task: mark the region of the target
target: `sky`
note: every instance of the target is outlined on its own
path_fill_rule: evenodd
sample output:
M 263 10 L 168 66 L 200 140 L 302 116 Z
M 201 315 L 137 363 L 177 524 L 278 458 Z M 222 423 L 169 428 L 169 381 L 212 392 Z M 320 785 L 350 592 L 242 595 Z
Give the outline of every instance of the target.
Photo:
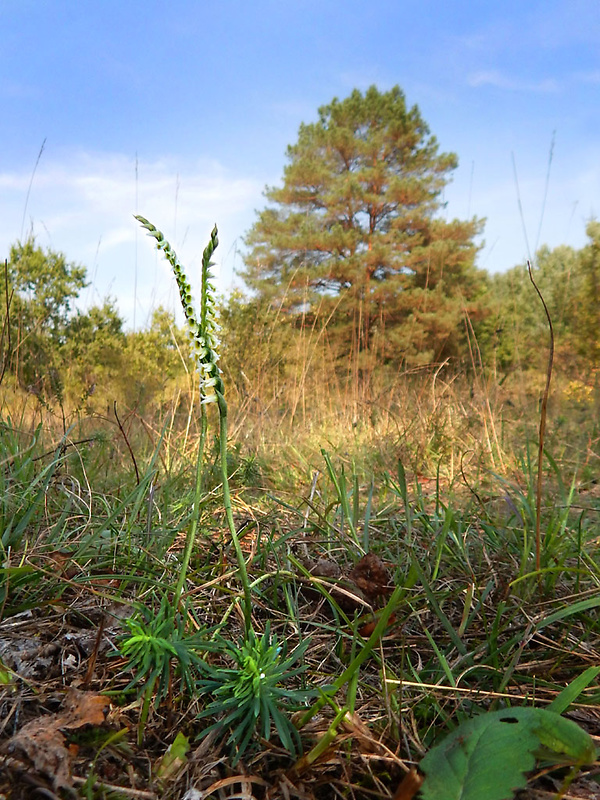
M 600 213 L 600 3 L 596 0 L 461 0 L 126 0 L 0 0 L 0 105 L 0 254 L 6 257 L 12 244 L 33 234 L 39 245 L 63 252 L 69 261 L 87 266 L 89 283 L 78 303 L 83 310 L 112 296 L 129 327 L 144 327 L 157 305 L 177 309 L 177 291 L 169 268 L 132 217 L 142 213 L 166 234 L 196 287 L 202 252 L 214 223 L 218 223 L 220 244 L 215 256 L 218 287 L 223 293 L 243 284 L 235 272 L 243 268 L 244 237 L 265 204 L 264 187 L 281 184 L 287 145 L 295 143 L 300 124 L 316 121 L 319 107 L 375 84 L 382 92 L 399 84 L 410 106 L 416 104 L 443 152 L 456 152 L 460 163 L 444 195 L 446 218 L 486 217 L 478 265 L 497 272 L 520 263 L 541 244 L 584 246 L 586 222 Z

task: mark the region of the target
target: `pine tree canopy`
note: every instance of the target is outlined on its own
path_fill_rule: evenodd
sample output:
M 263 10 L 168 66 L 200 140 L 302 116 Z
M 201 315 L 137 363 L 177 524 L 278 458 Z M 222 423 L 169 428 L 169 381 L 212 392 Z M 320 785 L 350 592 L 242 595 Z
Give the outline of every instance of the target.
M 256 294 L 294 318 L 319 315 L 329 321 L 329 333 L 337 339 L 341 352 L 360 354 L 378 352 L 378 360 L 423 364 L 456 354 L 458 340 L 463 336 L 465 312 L 475 312 L 484 277 L 474 266 L 477 248 L 473 240 L 483 227 L 480 219 L 444 221 L 438 214 L 443 207 L 442 194 L 458 161 L 453 153 L 439 153 L 437 140 L 432 136 L 416 105 L 409 109 L 399 86 L 383 93 L 373 86 L 363 94 L 355 89 L 349 97 L 320 108 L 318 122 L 300 125 L 297 143 L 288 147 L 282 187 L 268 187 L 265 194 L 271 205 L 260 213 L 246 240 L 248 248 L 243 278 Z

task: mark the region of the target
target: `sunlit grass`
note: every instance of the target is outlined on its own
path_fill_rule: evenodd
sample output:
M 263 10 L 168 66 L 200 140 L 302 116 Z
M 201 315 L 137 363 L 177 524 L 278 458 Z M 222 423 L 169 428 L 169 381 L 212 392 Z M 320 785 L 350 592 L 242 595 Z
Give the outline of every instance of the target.
M 535 569 L 535 416 L 510 418 L 511 407 L 483 404 L 453 381 L 443 387 L 439 376 L 400 386 L 372 412 L 356 417 L 351 403 L 306 408 L 306 420 L 289 422 L 274 408 L 255 415 L 233 404 L 227 457 L 233 517 L 247 564 L 255 642 L 268 630 L 291 651 L 303 644 L 303 672 L 280 677 L 296 704 L 303 697 L 304 711 L 295 718 L 304 755 L 295 763 L 300 775 L 316 780 L 329 757 L 337 780 L 363 780 L 365 751 L 387 760 L 373 775 L 389 787 L 449 729 L 475 712 L 505 704 L 545 704 L 600 657 L 598 632 L 600 500 L 588 478 L 594 455 L 580 450 L 578 463 L 568 438 L 560 449 L 560 428 L 553 428 L 544 469 L 542 570 Z M 3 546 L 0 591 L 0 640 L 17 614 L 33 614 L 36 626 L 57 637 L 50 613 L 88 621 L 94 631 L 102 613 L 108 642 L 128 642 L 136 633 L 160 643 L 160 673 L 144 684 L 144 653 L 140 685 L 132 661 L 101 649 L 87 687 L 108 693 L 141 734 L 138 746 L 153 760 L 152 741 L 183 731 L 192 743 L 208 724 L 220 733 L 210 757 L 236 759 L 223 748 L 230 734 L 218 726 L 228 708 L 202 692 L 202 660 L 213 683 L 221 673 L 224 686 L 244 665 L 217 640 L 245 641 L 236 560 L 224 514 L 219 442 L 208 436 L 202 468 L 197 533 L 187 568 L 180 615 L 173 619 L 174 653 L 156 626 L 165 603 L 180 580 L 185 540 L 194 513 L 196 453 L 201 432 L 197 418 L 176 413 L 180 401 L 174 398 L 171 408 L 146 417 L 119 408 L 120 428 L 112 415 L 83 417 L 65 437 L 49 409 L 3 419 L 1 438 Z M 389 594 L 373 600 L 349 576 L 366 552 L 377 555 L 389 573 Z M 245 738 L 246 754 L 267 781 L 272 770 L 292 765 L 271 724 L 272 742 Z M 394 602 L 368 650 L 364 650 L 392 593 Z M 587 706 L 600 702 L 593 684 L 580 699 Z M 281 726 L 282 743 L 297 749 L 295 734 Z M 133 627 L 119 622 L 122 612 L 133 620 Z M 189 669 L 179 656 L 190 651 Z

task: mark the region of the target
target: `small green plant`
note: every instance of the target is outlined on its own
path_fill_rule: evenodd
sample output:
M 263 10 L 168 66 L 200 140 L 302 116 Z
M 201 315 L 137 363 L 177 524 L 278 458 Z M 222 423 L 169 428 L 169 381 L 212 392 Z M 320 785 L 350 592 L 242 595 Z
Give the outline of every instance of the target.
M 216 667 L 204 661 L 200 666 L 204 676 L 197 685 L 201 693 L 211 693 L 214 698 L 200 714 L 199 718 L 221 716 L 218 720 L 203 731 L 202 737 L 214 730 L 223 735 L 229 731 L 227 742 L 233 753 L 233 766 L 242 757 L 256 731 L 265 739 L 269 740 L 273 724 L 283 745 L 293 756 L 301 748 L 298 730 L 281 710 L 282 705 L 297 704 L 306 700 L 310 692 L 302 689 L 288 689 L 283 684 L 305 670 L 305 665 L 294 666 L 303 656 L 308 645 L 307 640 L 298 645 L 288 657 L 281 658 L 282 648 L 267 626 L 263 635 L 258 637 L 252 629 L 238 646 L 219 637 L 213 648 L 219 652 L 225 652 L 235 664 L 230 668 Z
M 148 675 L 142 722 L 146 719 L 154 686 L 158 683 L 158 697 L 163 697 L 172 659 L 176 658 L 185 684 L 191 689 L 191 670 L 198 668 L 206 675 L 194 688 L 203 693 L 211 693 L 216 697 L 199 716 L 224 715 L 205 730 L 231 731 L 227 742 L 232 745 L 236 763 L 245 751 L 257 727 L 268 740 L 273 723 L 285 748 L 294 755 L 300 744 L 299 733 L 280 709 L 281 703 L 306 697 L 306 692 L 284 688 L 280 684 L 302 671 L 303 667 L 290 668 L 305 652 L 307 643 L 298 646 L 288 659 L 280 660 L 281 648 L 275 639 L 271 640 L 269 627 L 260 638 L 255 634 L 252 624 L 251 590 L 244 557 L 233 518 L 228 472 L 227 431 L 227 406 L 218 364 L 215 289 L 211 281 L 211 257 L 218 244 L 217 227 L 213 229 L 210 242 L 203 253 L 200 317 L 196 317 L 189 283 L 175 253 L 160 231 L 145 218 L 135 217 L 156 241 L 157 245 L 172 266 L 177 282 L 200 378 L 201 406 L 201 435 L 198 449 L 193 519 L 187 534 L 184 555 L 176 588 L 174 608 L 162 605 L 163 619 L 156 630 L 156 621 L 145 627 L 130 622 L 133 635 L 122 647 L 124 654 L 132 653 L 138 664 L 137 681 Z M 239 648 L 217 633 L 200 644 L 194 637 L 185 639 L 182 622 L 175 623 L 176 608 L 181 599 L 198 526 L 202 496 L 202 468 L 207 429 L 206 405 L 216 403 L 219 413 L 219 444 L 224 507 L 243 590 L 244 636 Z M 199 649 L 228 653 L 235 663 L 233 668 L 214 667 L 196 655 Z
M 193 690 L 194 684 L 193 669 L 199 665 L 198 652 L 201 640 L 198 634 L 191 636 L 186 635 L 182 617 L 173 615 L 167 598 L 163 598 L 158 612 L 142 607 L 139 618 L 124 620 L 130 632 L 130 636 L 121 644 L 121 651 L 129 660 L 130 666 L 136 673 L 128 688 L 144 682 L 146 690 L 156 691 L 158 701 L 167 695 L 171 674 L 171 661 L 176 658 L 183 683 L 188 689 Z
M 215 299 L 216 290 L 211 281 L 211 258 L 218 244 L 217 226 L 213 228 L 210 241 L 203 253 L 200 318 L 196 317 L 190 285 L 175 252 L 159 230 L 141 215 L 135 217 L 156 241 L 158 249 L 162 251 L 173 268 L 200 377 L 201 407 L 201 436 L 198 449 L 194 513 L 186 541 L 183 560 L 175 593 L 177 599 L 181 598 L 197 530 L 202 492 L 201 487 L 202 465 L 207 426 L 205 406 L 211 403 L 218 404 L 220 423 L 219 434 L 221 467 L 223 490 L 223 501 L 230 533 L 234 547 L 244 594 L 244 616 L 247 631 L 251 629 L 251 594 L 245 561 L 233 519 L 227 467 L 227 406 L 224 396 L 224 388 L 218 365 L 217 338 L 218 325 L 216 320 Z
M 129 661 L 129 666 L 135 676 L 126 688 L 142 687 L 141 693 L 143 702 L 138 733 L 138 740 L 142 738 L 152 702 L 158 703 L 166 697 L 172 685 L 173 671 L 177 674 L 183 685 L 191 694 L 194 690 L 203 651 L 203 633 L 196 633 L 190 636 L 186 633 L 184 619 L 182 615 L 174 611 L 167 597 L 163 597 L 158 612 L 142 606 L 137 617 L 124 621 L 131 634 L 121 642 L 120 651 Z

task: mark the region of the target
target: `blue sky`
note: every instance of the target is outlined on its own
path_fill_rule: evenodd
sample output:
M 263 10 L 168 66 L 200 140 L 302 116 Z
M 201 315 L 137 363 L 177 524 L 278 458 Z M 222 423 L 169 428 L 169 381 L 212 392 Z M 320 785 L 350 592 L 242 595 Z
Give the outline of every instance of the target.
M 507 269 L 528 256 L 513 167 L 514 160 L 529 245 L 585 244 L 585 222 L 600 212 L 600 3 L 596 0 L 521 0 L 454 2 L 445 0 L 187 0 L 69 0 L 2 0 L 0 64 L 0 252 L 32 231 L 40 244 L 63 251 L 70 260 L 85 264 L 92 284 L 81 297 L 83 307 L 111 295 L 130 324 L 143 325 L 158 303 L 176 309 L 176 291 L 168 269 L 131 218 L 136 211 L 150 218 L 168 237 L 194 280 L 213 222 L 219 225 L 221 245 L 218 251 L 219 286 L 227 292 L 241 263 L 242 239 L 264 204 L 263 187 L 281 182 L 287 144 L 294 143 L 300 123 L 314 121 L 319 106 L 375 83 L 382 91 L 400 84 L 410 105 L 417 104 L 442 150 L 457 152 L 460 164 L 445 194 L 447 217 L 487 217 L 479 264 L 492 271 Z M 543 219 L 545 189 L 552 138 L 554 146 Z

